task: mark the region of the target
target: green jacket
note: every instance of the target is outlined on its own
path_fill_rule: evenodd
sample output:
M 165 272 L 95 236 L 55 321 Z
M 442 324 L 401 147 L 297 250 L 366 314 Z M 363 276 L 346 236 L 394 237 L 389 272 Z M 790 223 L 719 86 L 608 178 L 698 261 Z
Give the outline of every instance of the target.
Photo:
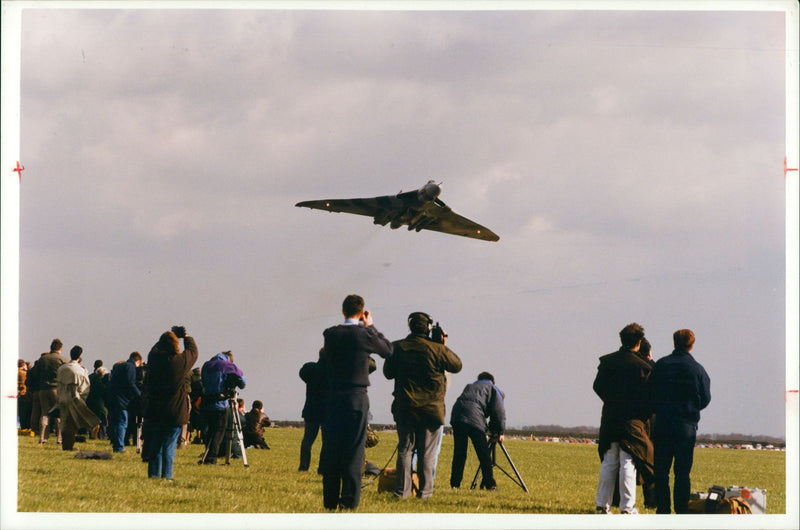
M 445 345 L 433 341 L 422 335 L 409 334 L 405 339 L 393 342 L 393 354 L 384 362 L 383 371 L 386 378 L 395 380 L 392 412 L 396 422 L 415 423 L 424 422 L 432 426 L 443 425 L 445 420 L 445 407 L 444 400 L 447 388 L 445 372 L 458 373 L 462 368 L 462 363 L 459 357 Z

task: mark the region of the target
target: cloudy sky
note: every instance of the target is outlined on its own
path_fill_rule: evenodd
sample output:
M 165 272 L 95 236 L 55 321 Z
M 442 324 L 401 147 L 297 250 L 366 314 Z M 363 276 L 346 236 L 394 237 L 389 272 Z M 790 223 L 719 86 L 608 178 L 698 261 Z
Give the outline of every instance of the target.
M 446 406 L 483 370 L 491 371 L 506 394 L 508 425 L 599 426 L 601 402 L 591 389 L 599 356 L 619 348 L 618 331 L 632 320 L 644 326 L 657 358 L 671 353 L 673 330 L 690 327 L 698 336 L 694 352 L 712 379 L 712 402 L 702 415 L 699 432 L 785 435 L 786 410 L 786 183 L 783 170 L 787 148 L 785 20 L 783 11 L 416 11 L 25 9 L 21 17 L 21 85 L 19 159 L 25 167 L 19 193 L 19 353 L 33 362 L 55 336 L 84 348 L 84 363 L 122 361 L 134 349 L 146 354 L 163 330 L 182 323 L 198 342 L 201 363 L 229 348 L 249 381 L 241 397 L 261 400 L 272 419 L 299 420 L 305 394 L 298 368 L 318 355 L 324 329 L 341 321 L 341 301 L 349 292 L 363 295 L 379 330 L 392 340 L 405 336 L 407 314 L 425 310 L 443 325 L 465 368 L 453 376 Z M 444 184 L 441 199 L 458 212 L 494 230 L 501 238 L 493 243 L 435 233 L 375 226 L 369 218 L 295 208 L 299 200 L 387 195 L 418 188 L 431 178 Z M 374 423 L 390 423 L 391 384 L 377 371 L 369 389 Z

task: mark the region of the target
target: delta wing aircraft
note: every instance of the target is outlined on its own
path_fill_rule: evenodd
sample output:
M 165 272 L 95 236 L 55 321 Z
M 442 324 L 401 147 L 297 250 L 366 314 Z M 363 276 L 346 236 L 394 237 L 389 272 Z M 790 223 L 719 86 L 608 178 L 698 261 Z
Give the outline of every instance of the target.
M 388 225 L 394 230 L 406 224 L 409 230 L 421 231 L 422 229 L 489 241 L 498 241 L 500 237 L 487 228 L 456 213 L 437 197 L 441 192 L 441 185 L 431 180 L 416 191 L 404 192 L 394 195 L 364 198 L 317 200 L 298 202 L 296 206 L 335 212 L 342 212 L 373 217 L 373 224 Z

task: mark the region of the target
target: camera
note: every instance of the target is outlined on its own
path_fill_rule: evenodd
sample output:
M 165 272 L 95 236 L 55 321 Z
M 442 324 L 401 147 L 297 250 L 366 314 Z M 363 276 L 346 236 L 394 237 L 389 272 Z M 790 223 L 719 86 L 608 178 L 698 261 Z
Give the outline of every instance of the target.
M 440 343 L 444 345 L 445 339 L 448 335 L 443 329 L 437 321 L 431 329 L 431 340 Z

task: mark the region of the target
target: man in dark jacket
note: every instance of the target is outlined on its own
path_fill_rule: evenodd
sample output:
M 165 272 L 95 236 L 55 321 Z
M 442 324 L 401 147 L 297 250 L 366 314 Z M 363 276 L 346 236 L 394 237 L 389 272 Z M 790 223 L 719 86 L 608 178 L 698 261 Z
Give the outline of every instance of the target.
M 300 368 L 299 375 L 302 381 L 306 384 L 305 403 L 301 414 L 304 420 L 304 435 L 301 443 L 299 471 L 308 471 L 311 460 L 311 449 L 325 418 L 325 405 L 328 394 L 328 386 L 327 369 L 322 359 L 323 348 L 319 352 L 319 359 L 315 362 L 307 362 Z M 317 472 L 321 474 L 319 466 Z
M 37 421 L 34 417 L 38 418 L 38 424 L 40 439 L 38 443 L 42 444 L 46 443 L 48 437 L 49 419 L 50 410 L 58 404 L 57 393 L 57 377 L 58 369 L 69 361 L 61 354 L 63 343 L 58 339 L 54 339 L 51 343 L 50 352 L 42 354 L 34 364 L 29 375 L 31 379 L 32 387 L 36 389 L 32 415 L 32 421 Z M 58 443 L 61 443 L 60 419 L 55 418 Z
M 142 355 L 134 350 L 129 356 L 127 361 L 116 363 L 112 368 L 109 382 L 107 386 L 108 394 L 107 406 L 109 411 L 108 418 L 108 434 L 112 447 L 113 452 L 124 452 L 125 438 L 129 418 L 128 409 L 132 399 L 140 396 L 141 392 L 136 383 L 137 371 L 138 367 L 142 365 Z
M 270 427 L 272 423 L 268 416 L 263 411 L 263 403 L 259 400 L 255 400 L 250 411 L 244 414 L 244 424 L 243 435 L 245 447 L 252 446 L 259 449 L 270 449 L 264 438 L 265 428 Z
M 206 450 L 205 457 L 200 463 L 214 465 L 224 437 L 228 419 L 229 399 L 234 396 L 229 392 L 237 387 L 244 388 L 246 383 L 243 373 L 233 362 L 233 354 L 229 351 L 216 354 L 202 366 L 201 375 L 204 392 L 201 402 L 201 411 L 208 430 L 206 438 Z
M 655 453 L 655 486 L 658 514 L 671 514 L 669 482 L 669 473 L 674 461 L 674 506 L 676 514 L 687 513 L 691 486 L 690 475 L 693 462 L 693 454 L 700 413 L 710 402 L 710 379 L 704 368 L 691 355 L 695 340 L 694 332 L 683 328 L 673 334 L 674 350 L 671 354 L 658 360 L 653 367 L 649 382 L 655 415 L 653 438 Z
M 342 305 L 342 312 L 345 318 L 344 324 L 330 327 L 323 332 L 324 342 L 323 358 L 328 368 L 330 387 L 327 416 L 322 428 L 322 443 L 321 466 L 323 477 L 323 506 L 329 510 L 341 509 L 356 510 L 360 500 L 362 469 L 364 462 L 366 431 L 369 413 L 369 401 L 367 391 L 369 384 L 370 354 L 375 353 L 386 359 L 392 354 L 392 344 L 374 327 L 372 316 L 369 311 L 365 311 L 363 297 L 356 295 L 348 295 Z
M 183 424 L 188 423 L 189 413 L 189 401 L 185 381 L 188 374 L 197 360 L 198 352 L 194 339 L 187 335 L 184 326 L 173 326 L 171 330 L 163 333 L 148 355 L 147 363 L 148 369 L 145 381 L 145 392 L 147 396 L 145 412 L 145 420 L 147 424 L 148 448 L 148 478 L 173 479 L 173 466 L 177 442 Z M 184 352 L 180 351 L 179 339 L 183 340 Z
M 466 386 L 454 405 L 451 414 L 451 424 L 453 428 L 454 448 L 450 484 L 452 488 L 459 488 L 462 480 L 467 454 L 468 440 L 471 440 L 479 460 L 482 477 L 480 487 L 492 491 L 497 489 L 493 474 L 493 464 L 487 438 L 487 418 L 489 419 L 488 433 L 491 440 L 504 441 L 505 417 L 503 392 L 495 385 L 493 375 L 487 372 L 481 372 L 476 381 Z
M 435 456 L 440 428 L 445 422 L 445 406 L 444 401 L 447 385 L 445 372 L 458 373 L 462 367 L 461 359 L 446 346 L 446 335 L 442 335 L 441 342 L 432 340 L 430 336 L 434 322 L 427 313 L 416 312 L 408 316 L 408 324 L 411 332 L 406 338 L 392 343 L 393 352 L 383 365 L 383 373 L 389 379 L 395 379 L 392 409 L 398 432 L 397 471 L 394 495 L 401 498 L 409 498 L 412 487 L 412 457 L 415 449 L 418 455 L 419 498 L 429 498 L 432 494 L 434 486 Z
M 103 365 L 103 360 L 96 360 L 94 364 L 94 371 L 88 376 L 90 384 L 90 388 L 86 403 L 90 410 L 99 418 L 100 422 L 91 432 L 91 439 L 106 439 L 107 418 L 108 412 L 105 400 L 107 392 L 106 388 L 109 378 L 109 372 Z
M 609 513 L 616 484 L 619 479 L 620 512 L 632 514 L 639 511 L 635 508 L 637 472 L 636 457 L 642 455 L 642 448 L 650 444 L 647 434 L 647 424 L 649 413 L 646 384 L 652 366 L 638 354 L 644 335 L 644 330 L 638 323 L 630 323 L 619 332 L 621 346 L 618 351 L 601 357 L 593 389 L 603 402 L 598 448 L 601 466 L 596 499 L 596 513 Z

